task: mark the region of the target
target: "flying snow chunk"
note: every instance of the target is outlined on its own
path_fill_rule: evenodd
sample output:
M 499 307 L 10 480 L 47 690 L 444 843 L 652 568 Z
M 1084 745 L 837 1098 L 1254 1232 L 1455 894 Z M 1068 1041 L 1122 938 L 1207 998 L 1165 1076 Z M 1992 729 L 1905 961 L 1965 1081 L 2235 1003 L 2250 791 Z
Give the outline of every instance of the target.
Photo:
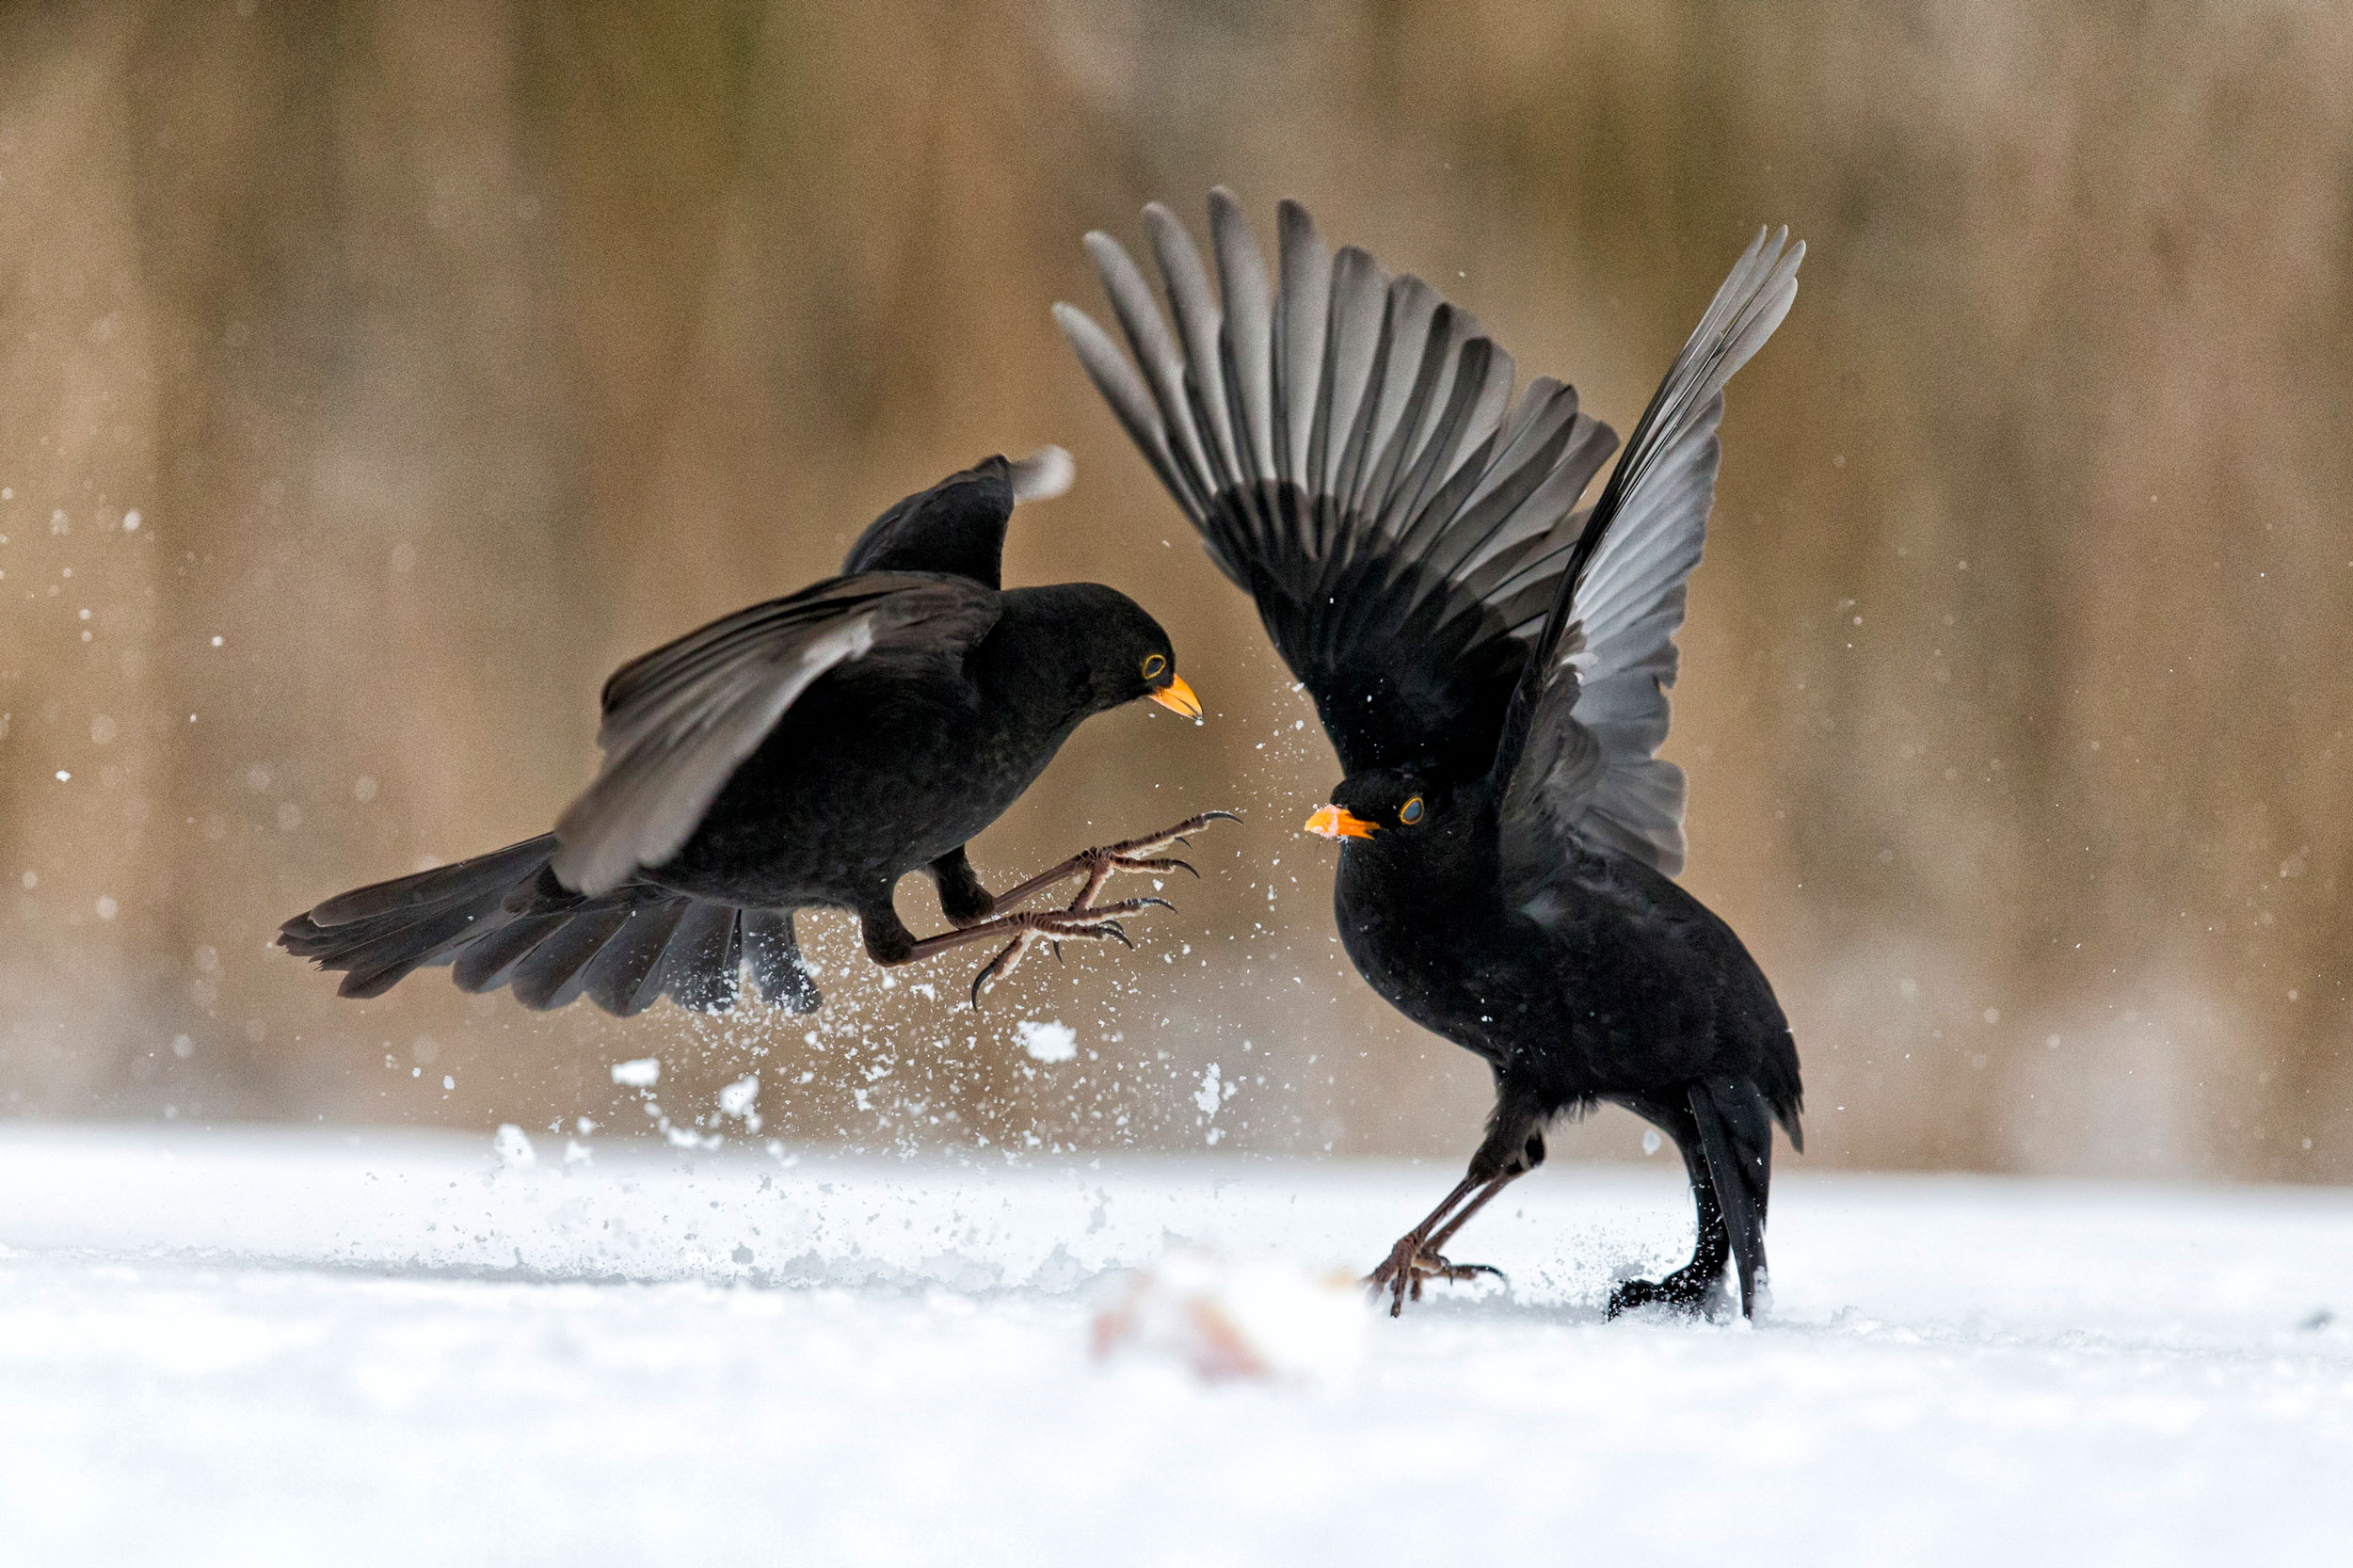
M 528 1137 L 517 1124 L 502 1124 L 495 1132 L 493 1143 L 495 1151 L 503 1166 L 511 1169 L 536 1165 L 536 1152 Z
M 742 1121 L 748 1132 L 756 1134 L 761 1130 L 763 1121 L 754 1108 L 760 1086 L 760 1079 L 755 1074 L 730 1083 L 721 1089 L 717 1099 L 722 1116 L 732 1116 Z
M 1092 1322 L 1093 1352 L 1099 1360 L 1125 1351 L 1175 1360 L 1207 1382 L 1245 1380 L 1332 1385 L 1346 1381 L 1363 1358 L 1369 1318 L 1365 1297 L 1346 1272 L 1321 1273 L 1281 1261 L 1236 1262 L 1201 1250 L 1178 1249 L 1148 1267 L 1118 1278 Z
M 1016 1036 L 1028 1055 L 1041 1064 L 1057 1064 L 1074 1060 L 1077 1053 L 1076 1030 L 1057 1020 L 1023 1020 L 1016 1025 Z
M 657 1058 L 645 1058 L 615 1064 L 611 1068 L 611 1077 L 614 1083 L 644 1089 L 654 1087 L 658 1081 L 661 1064 Z
M 1206 1070 L 1200 1084 L 1193 1098 L 1201 1114 L 1206 1117 L 1213 1116 L 1222 1103 L 1223 1096 L 1220 1066 L 1215 1063 L 1210 1063 Z

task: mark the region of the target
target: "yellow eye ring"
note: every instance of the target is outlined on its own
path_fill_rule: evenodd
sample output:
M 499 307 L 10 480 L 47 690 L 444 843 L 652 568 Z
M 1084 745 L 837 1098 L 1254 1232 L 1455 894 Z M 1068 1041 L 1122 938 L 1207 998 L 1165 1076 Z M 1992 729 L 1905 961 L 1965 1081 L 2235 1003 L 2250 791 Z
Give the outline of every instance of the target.
M 1400 810 L 1399 821 L 1405 825 L 1417 824 L 1423 817 L 1425 808 L 1422 795 L 1416 795 L 1408 800 Z
M 1168 663 L 1165 657 L 1156 652 L 1147 656 L 1142 663 L 1141 673 L 1147 680 L 1156 679 L 1165 671 L 1168 666 Z

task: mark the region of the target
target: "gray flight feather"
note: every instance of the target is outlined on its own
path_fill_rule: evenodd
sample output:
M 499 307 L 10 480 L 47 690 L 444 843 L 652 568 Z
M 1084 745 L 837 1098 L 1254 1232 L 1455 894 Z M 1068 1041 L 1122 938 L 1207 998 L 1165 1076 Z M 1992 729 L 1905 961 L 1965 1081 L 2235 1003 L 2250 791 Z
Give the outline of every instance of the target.
M 1275 305 L 1274 390 L 1278 467 L 1281 477 L 1305 486 L 1314 409 L 1321 405 L 1321 378 L 1331 289 L 1331 257 L 1305 209 L 1288 200 L 1278 207 L 1280 287 Z
M 1083 312 L 1065 303 L 1056 303 L 1052 312 L 1093 381 L 1176 500 L 1191 512 L 1195 504 L 1174 460 L 1149 389 L 1105 331 Z
M 1085 241 L 1154 400 L 1162 438 L 1187 493 L 1196 498 L 1195 504 L 1205 504 L 1214 492 L 1208 457 L 1185 397 L 1183 364 L 1140 271 L 1122 248 L 1100 232 L 1088 234 Z
M 1199 429 L 1213 490 L 1225 491 L 1240 484 L 1241 473 L 1226 411 L 1219 346 L 1223 318 L 1200 257 L 1183 225 L 1165 207 L 1154 202 L 1144 210 L 1184 351 L 1183 384 L 1187 404 Z
M 1689 576 L 1701 558 L 1721 456 L 1718 436 L 1726 382 L 1768 339 L 1791 308 L 1803 245 L 1787 246 L 1785 231 L 1761 233 L 1737 263 L 1659 387 L 1577 538 L 1514 704 L 1497 766 L 1509 772 L 1501 814 L 1506 879 L 1533 896 L 1577 841 L 1627 854 L 1672 876 L 1683 868 L 1686 782 L 1680 769 L 1654 755 L 1666 738 Z
M 1211 222 L 1225 316 L 1222 359 L 1227 389 L 1228 416 L 1242 450 L 1242 473 L 1249 478 L 1276 478 L 1273 417 L 1273 374 L 1272 309 L 1265 265 L 1259 248 L 1231 193 L 1220 186 L 1210 193 Z
M 1128 350 L 1078 309 L 1057 304 L 1055 315 L 1098 391 L 1196 528 L 1219 569 L 1253 594 L 1280 652 L 1314 696 L 1350 768 L 1441 753 L 1483 756 L 1576 538 L 1569 513 L 1616 441 L 1558 380 L 1540 379 L 1514 401 L 1515 362 L 1471 314 L 1414 276 L 1392 277 L 1363 248 L 1329 252 L 1305 208 L 1280 205 L 1278 268 L 1271 300 L 1264 259 L 1230 192 L 1210 193 L 1215 280 L 1179 220 L 1157 203 L 1144 215 L 1169 313 L 1163 317 L 1141 271 L 1118 243 L 1098 232 L 1086 238 Z M 1426 650 L 1443 631 L 1449 667 L 1433 674 Z M 1367 703 L 1379 691 L 1401 699 L 1381 710 L 1375 726 Z

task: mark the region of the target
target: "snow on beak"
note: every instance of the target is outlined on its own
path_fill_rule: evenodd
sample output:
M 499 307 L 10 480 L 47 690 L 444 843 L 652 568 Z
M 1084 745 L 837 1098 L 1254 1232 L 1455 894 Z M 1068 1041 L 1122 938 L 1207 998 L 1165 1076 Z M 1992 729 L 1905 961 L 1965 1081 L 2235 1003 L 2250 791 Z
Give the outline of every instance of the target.
M 1187 718 L 1200 721 L 1204 709 L 1192 689 L 1182 678 L 1172 674 L 1166 685 L 1148 694 L 1151 700 Z
M 1316 810 L 1305 824 L 1305 830 L 1328 839 L 1370 839 L 1377 830 L 1376 824 L 1356 817 L 1337 806 L 1327 805 Z

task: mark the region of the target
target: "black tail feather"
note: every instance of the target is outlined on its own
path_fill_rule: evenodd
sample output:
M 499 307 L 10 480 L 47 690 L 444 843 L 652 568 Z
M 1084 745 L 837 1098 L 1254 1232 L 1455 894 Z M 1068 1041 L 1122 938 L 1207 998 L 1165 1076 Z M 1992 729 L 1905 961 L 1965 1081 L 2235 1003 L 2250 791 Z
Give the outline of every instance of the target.
M 584 971 L 585 990 L 600 1008 L 621 1017 L 632 1016 L 651 1004 L 660 995 L 662 970 L 667 948 L 689 904 L 683 898 L 642 904 L 631 911 L 627 924 L 613 936 Z
M 459 989 L 472 994 L 488 992 L 507 985 L 517 966 L 542 941 L 560 927 L 568 917 L 562 914 L 522 915 L 505 914 L 502 923 L 474 939 L 454 959 L 453 979 Z
M 731 1009 L 738 997 L 742 951 L 739 912 L 727 906 L 697 903 L 692 907 L 670 942 L 663 972 L 663 988 L 680 1008 L 715 1014 Z
M 550 1010 L 566 1005 L 582 994 L 589 963 L 630 919 L 630 907 L 601 902 L 570 916 L 562 926 L 544 939 L 517 966 L 508 984 L 517 1000 L 532 1010 Z
M 552 835 L 542 835 L 471 859 L 354 889 L 322 902 L 303 918 L 319 929 L 329 929 L 393 915 L 403 910 L 420 911 L 472 900 L 493 885 L 501 891 L 531 877 L 552 857 L 557 842 Z
M 1772 1113 L 1757 1085 L 1747 1078 L 1709 1078 L 1693 1082 L 1688 1096 L 1705 1157 L 1711 1183 L 1730 1236 L 1744 1317 L 1753 1313 L 1756 1276 L 1767 1270 L 1764 1240 L 1770 1176 Z
M 1805 1152 L 1801 1121 L 1802 1111 L 1802 1085 L 1794 1040 L 1785 1025 L 1762 1054 L 1756 1071 L 1756 1084 L 1776 1121 L 1782 1126 L 1795 1152 Z
M 794 945 L 789 911 L 739 911 L 643 885 L 628 886 L 588 900 L 558 884 L 548 871 L 556 840 L 544 835 L 484 856 L 338 895 L 282 925 L 279 945 L 326 969 L 344 971 L 339 993 L 359 999 L 379 996 L 418 968 L 449 965 L 459 989 L 479 993 L 509 985 L 522 1004 L 536 1010 L 562 1007 L 585 993 L 600 1007 L 624 1017 L 641 1012 L 664 993 L 692 1011 L 725 1012 L 739 999 L 741 964 L 749 957 L 761 1000 L 795 1011 L 812 1011 L 821 1000 Z
M 815 1012 L 822 1000 L 797 946 L 791 912 L 744 910 L 742 920 L 743 946 L 762 1000 L 794 1013 Z

